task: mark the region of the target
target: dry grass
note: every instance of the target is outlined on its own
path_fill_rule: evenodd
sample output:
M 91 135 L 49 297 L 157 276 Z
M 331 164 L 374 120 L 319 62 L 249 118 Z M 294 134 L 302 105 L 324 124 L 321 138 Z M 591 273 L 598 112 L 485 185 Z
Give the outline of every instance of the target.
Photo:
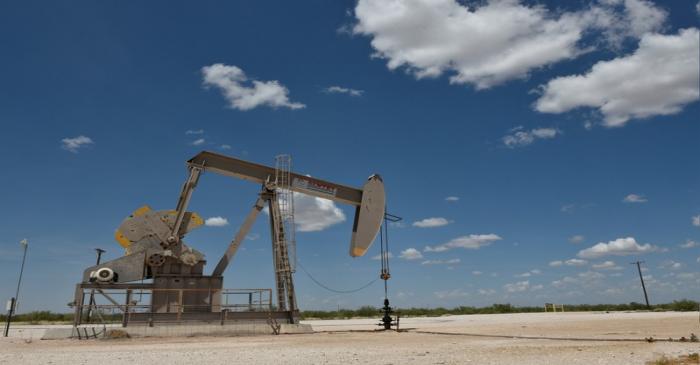
M 107 331 L 104 338 L 113 340 L 116 339 L 126 339 L 131 338 L 131 337 L 127 331 L 116 329 L 112 329 Z
M 688 355 L 682 355 L 678 357 L 671 357 L 663 356 L 656 360 L 646 363 L 649 365 L 685 365 L 700 364 L 700 355 L 697 353 L 692 353 Z

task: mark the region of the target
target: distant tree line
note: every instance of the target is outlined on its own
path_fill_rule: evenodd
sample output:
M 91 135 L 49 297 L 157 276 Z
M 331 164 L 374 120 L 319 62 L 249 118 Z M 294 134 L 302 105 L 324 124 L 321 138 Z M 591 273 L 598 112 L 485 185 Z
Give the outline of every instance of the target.
M 485 307 L 460 306 L 452 308 L 439 307 L 435 308 L 398 308 L 394 310 L 402 317 L 413 317 L 455 315 L 486 314 L 520 313 L 544 312 L 543 306 L 514 306 L 510 304 L 495 304 Z M 309 310 L 300 312 L 302 319 L 342 319 L 363 317 L 370 318 L 379 316 L 380 309 L 372 306 L 363 306 L 357 309 L 342 309 L 329 311 Z M 72 322 L 74 313 L 56 313 L 48 311 L 34 311 L 13 316 L 13 321 L 34 324 L 45 322 Z M 634 311 L 647 309 L 644 304 L 632 302 L 627 304 L 591 304 L 564 305 L 566 312 L 602 311 Z M 651 305 L 651 311 L 699 311 L 699 302 L 684 299 L 670 303 Z M 0 322 L 6 321 L 6 315 L 0 315 Z M 116 319 L 119 315 L 113 315 L 110 319 Z
M 488 314 L 544 312 L 544 306 L 514 306 L 510 304 L 495 304 L 485 307 L 460 306 L 452 308 L 439 307 L 435 308 L 396 308 L 395 312 L 402 317 L 413 317 L 453 315 Z M 302 311 L 301 315 L 303 319 L 340 319 L 360 317 L 378 317 L 379 308 L 364 306 L 356 310 L 344 309 L 329 311 Z M 564 305 L 565 311 L 570 312 L 599 311 L 628 311 L 647 310 L 646 305 L 640 303 L 633 302 L 626 304 L 590 304 Z M 652 305 L 650 310 L 657 311 L 699 311 L 699 302 L 684 299 L 670 303 Z

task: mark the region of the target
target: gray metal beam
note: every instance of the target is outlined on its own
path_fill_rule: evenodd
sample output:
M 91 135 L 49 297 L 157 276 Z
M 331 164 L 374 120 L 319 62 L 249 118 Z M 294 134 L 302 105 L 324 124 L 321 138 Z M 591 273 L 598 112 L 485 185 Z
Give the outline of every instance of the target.
M 211 276 L 222 276 L 223 273 L 231 260 L 236 253 L 241 243 L 245 238 L 260 212 L 264 207 L 264 201 L 262 197 L 259 197 L 234 238 L 230 244 L 227 250 L 218 263 Z
M 263 184 L 268 181 L 272 182 L 275 175 L 275 169 L 271 167 L 259 164 L 249 162 L 207 151 L 203 151 L 188 161 L 188 167 L 197 167 L 207 171 L 211 171 L 217 173 Z M 363 191 L 359 189 L 327 181 L 298 174 L 291 172 L 291 190 L 306 194 L 357 206 L 361 205 Z
M 176 210 L 177 214 L 173 228 L 168 239 L 168 244 L 173 244 L 178 242 L 180 238 L 180 228 L 184 218 L 192 193 L 198 182 L 201 173 L 201 169 L 197 167 L 190 167 L 190 174 L 187 180 L 183 186 L 182 191 L 177 204 Z

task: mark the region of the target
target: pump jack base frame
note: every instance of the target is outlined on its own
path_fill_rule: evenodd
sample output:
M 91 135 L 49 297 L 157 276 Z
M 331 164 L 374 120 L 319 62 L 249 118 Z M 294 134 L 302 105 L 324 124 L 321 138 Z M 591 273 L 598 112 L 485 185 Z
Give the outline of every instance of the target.
M 83 320 L 88 310 L 110 312 L 121 316 L 121 327 L 137 326 L 191 325 L 214 324 L 223 326 L 229 324 L 243 324 L 266 323 L 271 326 L 279 328 L 280 324 L 287 325 L 298 324 L 299 311 L 279 311 L 271 306 L 265 307 L 257 306 L 251 310 L 240 310 L 240 305 L 220 304 L 221 294 L 220 280 L 213 280 L 220 285 L 218 289 L 209 287 L 192 289 L 174 288 L 160 288 L 153 284 L 128 283 L 103 285 L 98 283 L 81 283 L 76 285 L 76 296 L 77 300 L 75 304 L 74 327 L 84 326 L 93 324 Z M 157 307 L 152 304 L 139 304 L 131 300 L 137 295 L 151 295 L 153 302 L 162 302 Z M 90 292 L 107 299 L 111 304 L 95 304 L 91 305 L 85 301 L 89 298 Z M 200 299 L 203 297 L 212 304 L 205 307 L 184 304 L 188 297 Z M 268 289 L 246 289 L 250 291 L 271 291 Z M 204 276 L 198 276 L 198 281 L 212 277 Z M 187 282 L 187 278 L 179 277 L 178 278 Z

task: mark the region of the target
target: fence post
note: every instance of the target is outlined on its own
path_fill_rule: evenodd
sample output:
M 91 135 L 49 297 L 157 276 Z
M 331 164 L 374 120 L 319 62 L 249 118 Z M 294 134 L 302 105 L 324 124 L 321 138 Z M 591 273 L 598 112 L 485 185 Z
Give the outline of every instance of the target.
M 129 306 L 131 301 L 132 289 L 131 291 L 130 289 L 126 291 L 126 302 L 123 315 L 122 327 L 127 327 L 129 319 Z

